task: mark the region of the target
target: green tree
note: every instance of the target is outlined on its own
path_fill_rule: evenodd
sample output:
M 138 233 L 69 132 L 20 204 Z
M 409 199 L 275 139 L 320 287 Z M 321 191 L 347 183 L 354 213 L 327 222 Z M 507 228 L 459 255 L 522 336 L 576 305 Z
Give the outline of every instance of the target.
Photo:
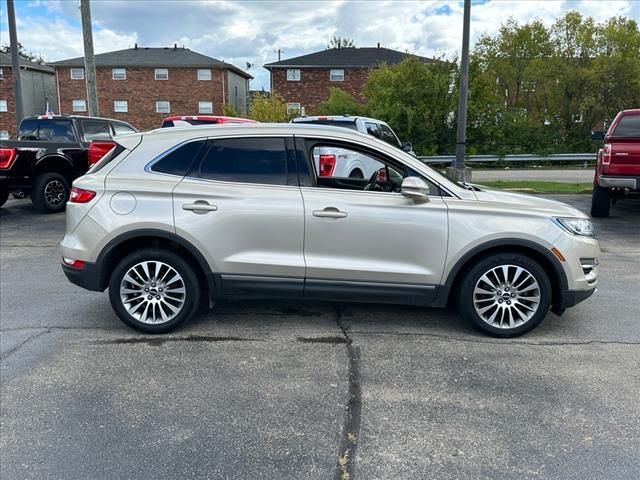
M 319 104 L 314 113 L 321 115 L 341 115 L 345 114 L 352 115 L 362 115 L 364 112 L 364 106 L 358 103 L 355 98 L 345 91 L 336 87 L 331 87 L 329 97 L 326 101 Z
M 239 116 L 238 112 L 234 106 L 230 104 L 224 104 L 223 109 L 223 114 L 226 116 L 234 117 L 238 117 Z
M 354 41 L 350 38 L 338 36 L 334 36 L 326 47 L 326 49 L 343 48 L 354 48 L 355 46 Z
M 39 64 L 44 64 L 45 62 L 42 56 L 26 50 L 22 44 L 18 42 L 18 53 L 20 57 L 26 60 Z M 4 45 L 0 46 L 0 52 L 4 53 L 11 54 L 11 50 L 10 45 Z
M 286 103 L 282 97 L 276 93 L 272 93 L 269 95 L 261 95 L 254 98 L 250 106 L 250 118 L 260 122 L 286 122 L 288 119 Z
M 453 114 L 457 100 L 457 93 L 455 81 L 457 73 L 457 67 L 455 62 L 438 61 L 426 64 L 415 57 L 409 57 L 399 64 L 391 66 L 384 65 L 371 73 L 364 89 L 364 94 L 367 99 L 367 112 L 372 116 L 388 122 L 402 139 L 413 142 L 414 150 L 419 154 L 426 155 L 452 151 L 454 146 L 455 130 Z

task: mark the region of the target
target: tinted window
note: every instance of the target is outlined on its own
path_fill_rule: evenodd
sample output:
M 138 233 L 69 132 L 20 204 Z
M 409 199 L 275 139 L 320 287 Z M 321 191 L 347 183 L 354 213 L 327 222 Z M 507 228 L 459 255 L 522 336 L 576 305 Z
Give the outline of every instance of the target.
M 380 132 L 377 124 L 369 122 L 366 122 L 365 125 L 367 133 L 377 138 L 380 138 Z
M 84 138 L 88 141 L 98 139 L 109 139 L 110 137 L 108 122 L 104 121 L 87 120 L 82 122 L 82 126 L 84 133 Z
M 19 135 L 19 140 L 33 140 L 63 142 L 74 142 L 75 138 L 70 120 L 43 120 L 33 119 L 31 120 L 25 120 L 21 123 Z
M 136 131 L 132 128 L 124 124 L 114 123 L 112 123 L 113 128 L 116 136 L 117 135 L 136 133 Z
M 174 175 L 183 176 L 187 173 L 194 159 L 198 156 L 200 151 L 205 143 L 205 141 L 196 141 L 187 143 L 177 148 L 166 155 L 151 167 L 151 171 Z
M 612 136 L 619 137 L 640 137 L 640 115 L 630 115 L 626 116 L 623 116 L 619 122 Z
M 357 126 L 355 121 L 346 121 L 326 119 L 325 120 L 315 119 L 310 119 L 308 120 L 296 120 L 295 123 L 313 124 L 322 125 L 327 125 L 348 128 L 353 130 L 357 130 Z
M 236 139 L 224 139 L 215 141 L 208 151 L 202 162 L 199 174 L 203 178 L 221 181 L 283 185 L 287 185 L 285 140 L 281 138 L 240 138 Z
M 398 140 L 394 133 L 392 132 L 390 128 L 385 125 L 379 125 L 380 134 L 380 138 L 387 143 L 397 147 L 400 145 Z

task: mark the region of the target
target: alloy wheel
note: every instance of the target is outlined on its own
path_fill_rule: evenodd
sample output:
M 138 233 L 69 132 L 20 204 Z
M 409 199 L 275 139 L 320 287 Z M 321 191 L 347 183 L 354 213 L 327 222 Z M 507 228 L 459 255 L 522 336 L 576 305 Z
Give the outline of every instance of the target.
M 65 198 L 65 186 L 61 181 L 57 180 L 50 180 L 46 185 L 44 191 L 44 196 L 47 203 L 49 205 L 52 207 L 56 207 L 63 203 Z
M 145 324 L 159 324 L 169 322 L 181 312 L 186 300 L 186 290 L 185 283 L 181 275 L 172 267 L 164 262 L 156 261 L 143 261 L 131 267 L 122 278 L 119 291 L 122 304 L 131 317 Z
M 541 293 L 540 286 L 536 278 L 525 268 L 515 265 L 500 265 L 489 270 L 482 275 L 476 283 L 473 293 L 473 304 L 476 313 L 484 322 L 493 327 L 504 329 L 510 329 L 518 327 L 528 322 L 536 313 L 540 307 Z

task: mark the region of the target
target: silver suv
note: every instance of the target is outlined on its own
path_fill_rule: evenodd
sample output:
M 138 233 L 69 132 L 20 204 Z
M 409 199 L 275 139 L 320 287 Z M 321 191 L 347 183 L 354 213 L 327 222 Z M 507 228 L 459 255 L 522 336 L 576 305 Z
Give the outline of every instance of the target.
M 165 129 L 118 138 L 116 147 L 75 183 L 67 210 L 67 229 L 62 244 L 62 267 L 70 281 L 87 289 L 101 292 L 109 287 L 110 300 L 117 315 L 129 326 L 147 333 L 166 333 L 194 315 L 204 298 L 212 305 L 219 298 L 280 297 L 396 303 L 443 307 L 453 301 L 472 324 L 487 334 L 506 337 L 522 334 L 539 325 L 550 309 L 558 314 L 594 293 L 600 252 L 589 218 L 575 208 L 550 200 L 452 183 L 410 155 L 373 137 L 341 128 L 285 124 L 246 125 Z M 315 151 L 331 146 L 366 155 L 384 165 L 369 179 L 319 176 L 313 160 Z

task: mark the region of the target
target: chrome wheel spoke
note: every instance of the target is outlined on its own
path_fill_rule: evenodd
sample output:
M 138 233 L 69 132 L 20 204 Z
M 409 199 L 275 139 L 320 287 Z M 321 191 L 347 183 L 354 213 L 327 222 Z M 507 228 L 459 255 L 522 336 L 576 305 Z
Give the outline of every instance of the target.
M 173 319 L 182 311 L 186 298 L 186 287 L 182 276 L 172 267 L 164 262 L 156 261 L 143 261 L 131 267 L 124 275 L 120 285 L 120 297 L 123 306 L 132 317 L 146 324 L 159 324 L 167 322 Z M 171 279 L 167 282 L 159 283 L 167 277 Z

